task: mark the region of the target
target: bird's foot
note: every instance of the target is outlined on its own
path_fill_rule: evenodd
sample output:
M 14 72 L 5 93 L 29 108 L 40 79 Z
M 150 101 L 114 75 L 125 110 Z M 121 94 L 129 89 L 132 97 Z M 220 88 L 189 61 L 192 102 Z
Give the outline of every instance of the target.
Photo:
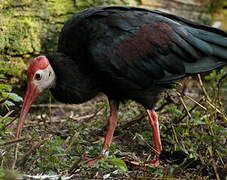
M 85 161 L 84 161 L 87 166 L 91 166 L 97 162 L 98 161 L 105 157 L 107 157 L 109 155 L 109 151 L 105 150 L 102 150 L 101 154 L 97 157 L 93 158 L 87 158 L 87 156 Z
M 158 159 L 154 159 L 150 161 L 149 164 L 153 166 L 159 166 L 160 164 L 160 160 Z
M 85 165 L 90 166 L 94 165 L 95 163 L 105 157 L 104 155 L 99 155 L 98 157 L 92 158 L 86 158 L 86 160 L 84 162 Z
M 101 159 L 105 157 L 103 154 L 102 156 L 102 154 L 97 157 L 93 158 L 87 157 L 86 154 L 87 153 L 83 154 L 83 156 L 73 164 L 73 166 L 69 169 L 69 173 L 72 174 L 76 171 L 76 169 L 80 168 L 82 164 L 83 165 L 91 166 Z
M 141 162 L 133 161 L 125 159 L 124 158 L 124 162 L 128 165 L 137 167 L 141 169 L 145 169 L 150 166 L 159 166 L 160 164 L 160 160 L 158 159 L 153 159 L 153 160 L 142 163 Z
M 150 165 L 155 166 L 159 166 L 160 164 L 160 160 L 159 155 L 156 154 L 152 160 L 150 161 L 149 162 Z

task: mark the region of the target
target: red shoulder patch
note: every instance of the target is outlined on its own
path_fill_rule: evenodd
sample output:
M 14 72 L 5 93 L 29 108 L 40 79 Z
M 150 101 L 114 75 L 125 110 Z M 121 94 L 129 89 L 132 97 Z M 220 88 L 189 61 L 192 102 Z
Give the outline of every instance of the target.
M 117 46 L 113 47 L 113 49 L 119 56 L 128 61 L 138 59 L 149 54 L 151 56 L 157 56 L 158 52 L 158 49 L 168 49 L 173 43 L 170 38 L 173 31 L 170 25 L 167 24 L 162 22 L 155 22 L 157 23 L 146 24 L 140 27 L 140 28 L 134 35 L 117 45 Z
M 41 70 L 46 68 L 49 64 L 49 63 L 48 59 L 44 56 L 39 56 L 35 58 L 31 61 L 31 62 L 28 68 L 28 72 L 27 73 L 29 81 L 32 77 L 33 78 L 34 75 L 36 71 L 41 69 Z

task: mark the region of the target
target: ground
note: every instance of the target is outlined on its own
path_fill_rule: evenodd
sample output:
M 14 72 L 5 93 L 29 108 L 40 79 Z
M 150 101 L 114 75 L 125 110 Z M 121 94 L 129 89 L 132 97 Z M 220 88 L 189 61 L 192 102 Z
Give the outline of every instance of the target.
M 201 86 L 196 77 L 191 80 L 187 79 L 181 82 L 182 87 L 178 84 L 175 90 L 169 91 L 163 95 L 156 108 L 159 115 L 162 142 L 164 150 L 161 156 L 161 163 L 159 167 L 147 166 L 146 163 L 151 159 L 154 154 L 151 138 L 152 133 L 143 107 L 131 101 L 121 105 L 120 110 L 120 118 L 110 150 L 109 157 L 102 159 L 92 166 L 87 166 L 80 160 L 86 157 L 97 157 L 101 151 L 101 148 L 105 131 L 106 120 L 108 116 L 108 105 L 106 97 L 102 95 L 88 102 L 81 105 L 67 105 L 58 103 L 50 98 L 48 103 L 33 105 L 23 130 L 23 134 L 20 140 L 15 168 L 17 172 L 26 179 L 27 175 L 47 174 L 48 175 L 58 175 L 68 177 L 72 174 L 72 179 L 149 179 L 223 179 L 227 176 L 226 165 L 227 160 L 226 151 L 226 117 L 224 113 L 222 105 L 214 101 L 215 97 L 214 93 L 209 86 L 202 84 L 205 90 Z M 1 136 L 4 141 L 1 145 L 1 166 L 10 168 L 14 162 L 15 158 L 15 153 L 14 130 L 16 122 L 9 124 L 6 129 L 2 129 Z M 14 172 L 6 173 L 3 169 L 2 176 L 6 179 Z M 181 92 L 183 91 L 185 95 L 176 94 L 177 90 Z M 212 75 L 202 77 L 208 80 Z M 222 70 L 219 74 L 223 74 L 227 71 Z M 203 94 L 209 90 L 207 95 Z M 188 85 L 184 89 L 184 84 Z

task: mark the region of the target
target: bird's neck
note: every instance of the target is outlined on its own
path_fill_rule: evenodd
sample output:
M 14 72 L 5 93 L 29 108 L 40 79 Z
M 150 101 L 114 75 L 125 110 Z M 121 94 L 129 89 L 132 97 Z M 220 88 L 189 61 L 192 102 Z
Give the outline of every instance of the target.
M 48 58 L 53 69 L 56 75 L 56 81 L 55 85 L 51 90 L 52 93 L 55 98 L 59 101 L 66 103 L 78 104 L 89 100 L 94 97 L 98 94 L 99 90 L 98 84 L 95 79 L 91 72 L 87 72 L 84 68 L 77 64 L 75 60 L 61 53 L 52 53 L 47 55 L 47 59 Z

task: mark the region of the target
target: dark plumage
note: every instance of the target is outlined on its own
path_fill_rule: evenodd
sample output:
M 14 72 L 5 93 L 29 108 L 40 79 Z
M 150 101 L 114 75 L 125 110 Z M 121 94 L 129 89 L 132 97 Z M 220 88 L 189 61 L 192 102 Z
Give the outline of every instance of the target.
M 59 38 L 58 53 L 52 53 L 47 55 L 53 68 L 57 70 L 57 80 L 56 87 L 51 90 L 55 98 L 64 102 L 71 103 L 80 103 L 88 100 L 95 96 L 98 92 L 104 92 L 111 99 L 119 101 L 130 99 L 137 101 L 147 108 L 152 109 L 158 98 L 155 98 L 166 85 L 178 79 L 190 74 L 205 72 L 227 64 L 227 33 L 223 31 L 210 27 L 197 24 L 176 16 L 161 12 L 132 7 L 98 7 L 85 10 L 72 16 L 65 24 Z
M 159 155 L 162 150 L 157 115 L 153 109 L 156 102 L 157 102 L 159 93 L 167 87 L 173 82 L 187 75 L 208 71 L 227 65 L 227 33 L 221 30 L 206 26 L 197 24 L 179 17 L 159 11 L 153 11 L 145 9 L 132 7 L 98 7 L 96 8 L 91 8 L 76 14 L 67 20 L 60 34 L 57 52 L 38 57 L 33 60 L 28 69 L 28 87 L 23 105 L 17 132 L 17 137 L 20 135 L 24 120 L 31 104 L 35 97 L 45 89 L 51 87 L 51 91 L 56 99 L 62 102 L 69 103 L 82 103 L 94 97 L 100 92 L 106 94 L 110 103 L 110 116 L 108 120 L 108 125 L 107 132 L 103 146 L 103 153 L 108 150 L 112 140 L 118 117 L 117 115 L 119 102 L 129 99 L 133 100 L 141 104 L 147 109 L 148 117 L 153 133 L 153 140 L 155 152 L 155 157 L 151 164 L 159 165 Z M 95 161 L 91 161 L 87 164 L 91 164 Z

